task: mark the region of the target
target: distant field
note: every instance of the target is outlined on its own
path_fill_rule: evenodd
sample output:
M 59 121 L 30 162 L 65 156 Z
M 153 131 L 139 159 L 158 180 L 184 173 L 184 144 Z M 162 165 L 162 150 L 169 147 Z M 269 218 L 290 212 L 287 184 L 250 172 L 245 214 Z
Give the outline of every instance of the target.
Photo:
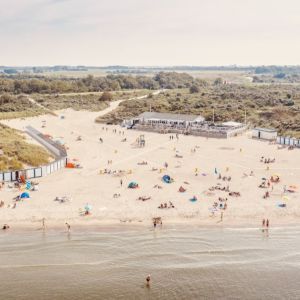
M 178 73 L 186 73 L 196 78 L 199 78 L 211 81 L 221 76 L 225 80 L 235 83 L 244 83 L 251 82 L 252 78 L 249 77 L 249 73 L 240 71 L 221 71 L 223 70 L 217 71 L 197 71 L 185 70 L 175 71 Z M 102 77 L 112 73 L 109 72 L 112 70 L 102 70 L 91 69 L 86 71 L 68 71 L 48 72 L 42 73 L 42 75 L 52 77 L 73 77 L 80 78 L 85 77 L 89 75 L 92 75 L 96 77 Z M 135 76 L 140 75 L 152 77 L 158 72 L 154 70 L 153 72 L 149 71 L 145 72 L 127 73 L 121 73 L 119 74 L 130 75 Z

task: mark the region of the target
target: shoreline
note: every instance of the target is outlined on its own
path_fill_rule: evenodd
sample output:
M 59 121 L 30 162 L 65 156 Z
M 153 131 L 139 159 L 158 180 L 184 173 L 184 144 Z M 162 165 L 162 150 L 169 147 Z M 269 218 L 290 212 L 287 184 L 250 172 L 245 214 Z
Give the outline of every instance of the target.
M 82 222 L 73 223 L 67 222 L 71 225 L 71 229 L 70 233 L 74 232 L 79 233 L 87 233 L 129 231 L 136 230 L 140 231 L 149 230 L 153 230 L 153 224 L 150 222 L 146 223 L 142 222 L 116 222 L 111 220 L 103 221 L 94 221 L 92 219 L 90 223 Z M 249 229 L 258 229 L 256 230 L 267 229 L 262 227 L 260 223 L 244 222 L 217 222 L 213 224 L 203 221 L 190 221 L 178 220 L 174 221 L 163 220 L 163 224 L 162 229 L 159 225 L 156 230 L 173 230 L 171 229 L 179 230 L 183 229 L 200 230 L 225 230 L 232 229 L 236 230 Z M 2 230 L 3 233 L 33 233 L 37 232 L 52 233 L 68 233 L 64 220 L 60 223 L 46 220 L 46 229 L 42 228 L 41 222 L 18 222 L 6 223 L 11 227 L 7 230 Z M 290 221 L 292 220 L 271 221 L 269 230 L 284 229 L 295 228 L 300 227 L 300 223 Z

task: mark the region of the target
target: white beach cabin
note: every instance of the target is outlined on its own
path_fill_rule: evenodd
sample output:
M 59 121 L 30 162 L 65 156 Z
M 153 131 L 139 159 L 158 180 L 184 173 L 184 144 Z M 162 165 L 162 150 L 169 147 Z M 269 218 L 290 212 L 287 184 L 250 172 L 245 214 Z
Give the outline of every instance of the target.
M 277 131 L 275 129 L 261 128 L 254 128 L 252 131 L 252 138 L 254 138 L 266 140 L 276 140 L 277 138 Z

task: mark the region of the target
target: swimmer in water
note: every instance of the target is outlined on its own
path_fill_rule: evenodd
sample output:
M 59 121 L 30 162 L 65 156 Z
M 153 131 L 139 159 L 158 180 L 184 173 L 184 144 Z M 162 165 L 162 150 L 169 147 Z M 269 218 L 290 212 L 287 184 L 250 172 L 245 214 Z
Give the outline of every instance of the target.
M 146 278 L 146 284 L 148 288 L 150 285 L 150 279 L 151 281 L 150 273 Z

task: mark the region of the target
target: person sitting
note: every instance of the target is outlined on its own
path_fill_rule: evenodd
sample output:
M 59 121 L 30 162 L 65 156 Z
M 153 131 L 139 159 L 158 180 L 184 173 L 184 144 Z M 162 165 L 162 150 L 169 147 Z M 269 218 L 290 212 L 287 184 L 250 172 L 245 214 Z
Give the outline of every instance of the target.
M 2 230 L 6 230 L 10 228 L 8 224 L 4 224 L 2 228 Z

